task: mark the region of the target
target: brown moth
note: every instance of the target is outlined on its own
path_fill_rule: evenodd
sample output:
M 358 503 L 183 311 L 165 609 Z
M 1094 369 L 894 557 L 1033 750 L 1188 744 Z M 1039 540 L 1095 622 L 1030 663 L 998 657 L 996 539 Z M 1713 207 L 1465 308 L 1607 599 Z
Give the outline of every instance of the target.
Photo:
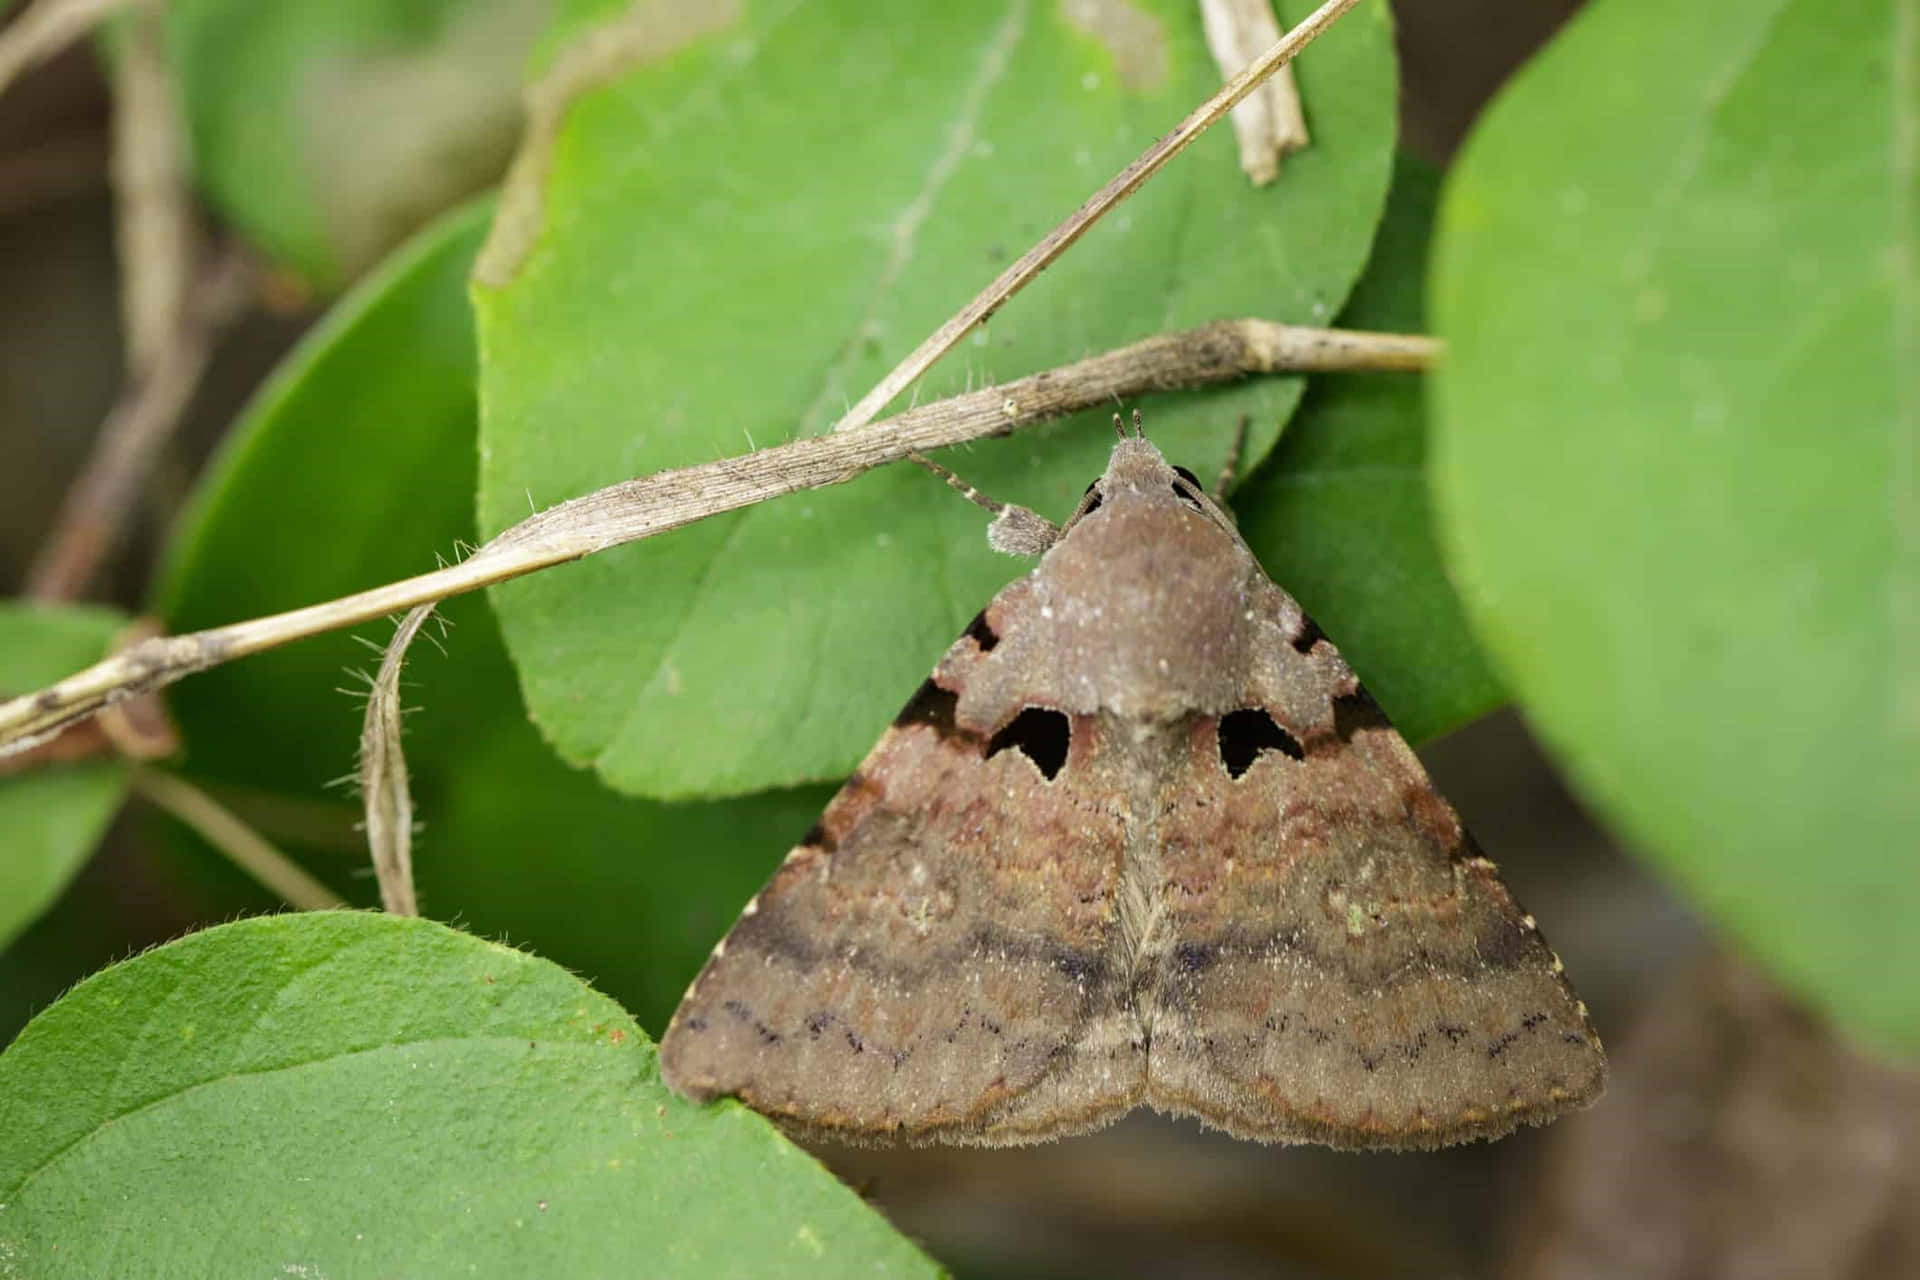
M 1496 1136 L 1588 1104 L 1603 1089 L 1606 1063 L 1597 1037 L 1559 962 L 1348 665 L 1295 601 L 1269 580 L 1223 509 L 1144 438 L 1124 438 L 1062 531 L 1027 513 L 1026 542 L 1052 541 L 1035 570 L 1002 590 L 964 632 L 713 954 L 679 1006 L 660 1048 L 666 1081 L 697 1101 L 730 1094 L 801 1133 L 849 1139 L 1019 1144 L 1093 1129 L 1142 1104 L 1252 1139 L 1363 1148 L 1421 1148 Z

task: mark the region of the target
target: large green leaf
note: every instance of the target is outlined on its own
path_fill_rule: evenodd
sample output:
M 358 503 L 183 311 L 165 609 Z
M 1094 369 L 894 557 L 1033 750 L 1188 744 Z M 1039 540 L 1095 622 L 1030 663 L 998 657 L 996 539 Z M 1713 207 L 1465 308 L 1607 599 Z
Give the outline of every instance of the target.
M 1913 0 L 1597 0 L 1503 96 L 1475 134 L 1446 194 L 1435 312 L 1451 350 L 1438 385 L 1437 487 L 1453 562 L 1479 627 L 1533 720 L 1598 807 L 1775 971 L 1861 1032 L 1920 1048 L 1920 689 L 1920 212 L 1920 29 Z
M 520 130 L 520 66 L 553 0 L 175 0 L 168 6 L 167 33 L 192 137 L 198 178 L 222 213 L 276 258 L 322 289 L 337 288 L 433 215 L 498 179 Z
M 118 761 L 104 760 L 75 763 L 50 763 L 13 776 L 0 777 L 0 951 L 53 902 L 90 855 L 125 795 L 127 771 Z M 102 658 L 127 619 L 115 610 L 86 606 L 43 606 L 0 601 L 0 693 L 21 694 L 50 684 Z
M 407 676 L 409 762 L 422 826 L 414 855 L 426 911 L 531 945 L 591 977 L 657 1029 L 718 936 L 821 806 L 820 793 L 782 793 L 721 805 L 669 808 L 623 798 L 554 760 L 528 724 L 484 599 L 449 601 L 445 652 L 425 638 L 415 644 Z M 486 224 L 485 208 L 444 221 L 346 298 L 283 367 L 236 427 L 174 543 L 159 609 L 177 631 L 293 608 L 424 570 L 471 535 L 475 421 L 473 340 L 464 279 Z M 352 770 L 361 712 L 345 669 L 368 669 L 377 658 L 348 635 L 323 636 L 197 675 L 173 690 L 192 774 L 352 897 L 372 900 L 353 797 L 325 784 Z
M 0 1270 L 34 1277 L 144 1275 L 408 1276 L 747 1276 L 933 1273 L 934 1267 L 854 1194 L 761 1119 L 733 1103 L 696 1108 L 660 1083 L 653 1046 L 625 1011 L 552 963 L 427 922 L 348 912 L 256 918 L 190 936 L 91 977 L 29 1025 L 0 1059 Z
M 635 474 L 702 461 L 825 428 L 905 351 L 1219 82 L 1190 0 L 1072 7 L 1024 0 L 945 6 L 768 2 L 708 8 L 673 39 L 600 3 L 570 5 L 535 96 L 571 103 L 518 163 L 477 287 L 482 353 L 481 526 L 492 533 L 529 510 Z M 530 709 L 555 749 L 623 790 L 668 797 L 733 793 L 837 775 L 850 768 L 962 625 L 1019 567 L 986 550 L 982 516 L 917 469 L 900 468 L 751 509 L 498 589 L 494 596 Z M 1225 129 L 1210 135 L 1104 223 L 923 383 L 921 399 L 1032 371 L 1163 330 L 1239 313 L 1323 323 L 1337 311 L 1365 257 L 1390 171 L 1394 97 L 1390 23 L 1384 3 L 1368 0 L 1306 53 L 1297 68 L 1315 138 L 1269 189 L 1250 188 Z M 1103 465 L 1111 437 L 1100 412 L 947 459 L 987 492 L 1061 518 Z M 1270 380 L 1148 404 L 1149 431 L 1196 472 L 1218 468 L 1240 413 L 1255 415 L 1254 458 L 1265 451 L 1299 395 L 1298 380 Z M 1286 0 L 1288 18 L 1305 15 L 1309 0 Z
M 1421 378 L 1405 375 L 1349 374 L 1317 378 L 1268 463 L 1234 496 L 1244 535 L 1274 576 L 1320 623 L 1408 738 L 1417 741 L 1457 727 L 1497 706 L 1505 696 L 1468 631 L 1459 601 L 1444 576 L 1434 539 L 1424 470 L 1426 421 Z M 1357 329 L 1419 332 L 1424 328 L 1424 279 L 1439 176 L 1415 159 L 1401 157 L 1372 257 L 1339 323 Z

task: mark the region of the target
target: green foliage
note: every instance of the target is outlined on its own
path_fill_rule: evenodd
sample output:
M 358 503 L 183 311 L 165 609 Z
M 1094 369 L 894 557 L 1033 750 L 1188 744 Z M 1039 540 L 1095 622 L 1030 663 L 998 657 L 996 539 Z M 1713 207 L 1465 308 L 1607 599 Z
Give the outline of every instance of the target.
M 1496 707 L 1505 695 L 1467 629 L 1461 608 L 1442 570 L 1433 534 L 1424 468 L 1427 419 L 1418 375 L 1348 374 L 1317 378 L 1268 463 L 1235 496 L 1244 535 L 1271 573 L 1320 623 L 1409 739 L 1417 741 L 1451 730 Z M 1372 257 L 1339 322 L 1344 328 L 1424 332 L 1423 282 L 1439 177 L 1418 161 L 1401 157 Z
M 1054 4 L 877 6 L 842 0 L 793 10 L 752 4 L 732 23 L 691 29 L 679 43 L 585 5 L 568 10 L 574 44 L 551 43 L 542 93 L 569 104 L 555 132 L 523 156 L 481 269 L 482 531 L 493 532 L 540 506 L 631 476 L 822 431 L 912 345 L 1219 82 L 1187 0 L 1141 4 L 1145 35 L 1116 54 Z M 495 590 L 494 599 L 533 716 L 558 751 L 624 791 L 666 797 L 729 794 L 838 775 L 851 767 L 971 614 L 1021 568 L 986 550 L 979 513 L 903 466 L 724 517 Z M 1103 224 L 922 384 L 921 400 L 1026 373 L 1163 330 L 1239 314 L 1324 323 L 1338 308 L 1365 257 L 1388 178 L 1393 122 L 1391 31 L 1385 5 L 1374 0 L 1339 23 L 1298 65 L 1315 141 L 1268 190 L 1249 187 L 1227 130 L 1216 130 Z M 1105 464 L 1105 411 L 964 451 L 948 461 L 986 492 L 1060 517 Z M 1299 381 L 1264 379 L 1223 391 L 1156 398 L 1144 409 L 1155 439 L 1200 473 L 1217 469 L 1241 412 L 1254 415 L 1253 458 L 1264 453 L 1299 395 Z M 571 51 L 597 32 L 597 76 L 579 79 Z
M 410 654 L 408 757 L 423 829 L 416 841 L 416 869 L 427 911 L 524 942 L 587 974 L 659 1028 L 715 939 L 824 802 L 821 792 L 774 793 L 723 805 L 665 807 L 622 798 L 555 760 L 526 722 L 486 604 L 479 596 L 447 602 L 445 650 L 423 637 Z M 444 220 L 348 297 L 290 359 L 245 415 L 203 485 L 195 516 L 179 528 L 159 610 L 175 631 L 296 607 L 432 568 L 434 554 L 471 538 L 475 422 L 473 337 L 464 279 L 488 222 L 484 206 Z M 351 798 L 325 785 L 353 768 L 361 708 L 341 687 L 378 659 L 348 635 L 326 636 L 213 670 L 173 690 L 191 772 L 350 895 L 371 902 L 372 884 L 346 875 L 366 862 Z
M 660 1083 L 653 1046 L 623 1009 L 549 962 L 424 921 L 343 912 L 252 919 L 202 932 L 103 971 L 32 1022 L 0 1059 L 0 1270 L 37 1277 L 131 1275 L 812 1276 L 861 1270 L 890 1275 L 933 1274 L 934 1268 L 854 1194 L 760 1119 L 736 1105 L 694 1107 Z
M 53 902 L 92 852 L 125 796 L 126 768 L 116 761 L 102 760 L 67 764 L 48 763 L 13 776 L 0 776 L 0 920 L 0 950 Z M 17 694 L 40 688 L 104 657 L 113 638 L 126 622 L 124 615 L 102 607 L 38 606 L 0 601 L 0 693 Z
M 1451 349 L 1437 386 L 1437 484 L 1452 564 L 1481 631 L 1531 718 L 1592 800 L 1750 951 L 1861 1033 L 1920 1048 L 1920 863 L 1912 857 L 1920 815 L 1920 542 L 1914 533 L 1920 444 L 1920 219 L 1916 218 L 1920 85 L 1912 9 L 1880 0 L 1709 0 L 1681 6 L 1597 0 L 1490 110 L 1448 186 L 1436 278 L 1436 320 Z
M 439 211 L 497 179 L 520 130 L 520 66 L 553 0 L 176 0 L 168 6 L 166 29 L 191 133 L 197 177 L 212 202 L 259 246 L 318 288 L 335 290 Z

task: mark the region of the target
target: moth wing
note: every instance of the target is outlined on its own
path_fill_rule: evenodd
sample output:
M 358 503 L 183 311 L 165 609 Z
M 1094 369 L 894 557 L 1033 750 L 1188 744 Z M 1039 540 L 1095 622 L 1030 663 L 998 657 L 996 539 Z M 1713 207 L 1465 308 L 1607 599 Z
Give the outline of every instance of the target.
M 1146 1055 L 1135 1015 L 1127 1007 L 1115 898 L 1125 854 L 1120 798 L 1076 782 L 1075 757 L 1090 746 L 1069 729 L 1064 742 L 993 735 L 956 721 L 957 690 L 986 633 L 979 622 L 956 645 L 744 913 L 691 986 L 663 1038 L 660 1064 L 669 1084 L 696 1100 L 730 1095 L 798 1130 L 847 1138 L 1012 1143 L 1077 1132 L 1106 1123 L 1140 1101 Z
M 1500 1136 L 1523 1122 L 1541 1123 L 1593 1100 L 1604 1086 L 1605 1060 L 1585 1009 L 1562 976 L 1560 963 L 1430 781 L 1415 756 L 1311 622 L 1290 679 L 1292 722 L 1273 702 L 1199 724 L 1189 766 L 1166 782 L 1160 826 L 1163 881 L 1159 968 L 1142 1013 L 1151 1031 L 1148 1103 L 1258 1141 L 1317 1141 L 1342 1148 L 1413 1148 Z M 1301 690 L 1318 678 L 1325 684 L 1324 715 L 1303 717 Z

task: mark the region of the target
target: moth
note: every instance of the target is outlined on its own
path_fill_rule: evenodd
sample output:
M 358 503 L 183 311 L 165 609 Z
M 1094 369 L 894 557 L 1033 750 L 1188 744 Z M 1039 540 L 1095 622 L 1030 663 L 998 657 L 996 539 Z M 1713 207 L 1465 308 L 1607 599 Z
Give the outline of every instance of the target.
M 1426 1148 L 1500 1135 L 1590 1103 L 1605 1085 L 1602 1046 L 1558 959 L 1333 644 L 1258 564 L 1223 507 L 1139 433 L 1137 423 L 1061 530 L 1015 507 L 995 527 L 1003 542 L 1046 548 L 1034 570 L 1002 590 L 970 624 L 714 952 L 677 1009 L 660 1047 L 665 1080 L 696 1101 L 731 1095 L 803 1136 L 1012 1145 L 1092 1130 L 1143 1104 L 1254 1140 L 1366 1148 Z

